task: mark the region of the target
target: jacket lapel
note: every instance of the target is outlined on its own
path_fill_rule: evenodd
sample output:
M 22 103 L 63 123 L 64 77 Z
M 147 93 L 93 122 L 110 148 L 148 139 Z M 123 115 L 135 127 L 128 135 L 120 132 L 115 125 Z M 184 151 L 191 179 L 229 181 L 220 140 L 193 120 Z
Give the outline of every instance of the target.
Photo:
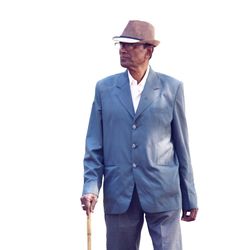
M 122 73 L 118 79 L 116 86 L 117 86 L 117 90 L 116 94 L 119 99 L 121 103 L 131 116 L 134 118 L 135 114 L 132 100 L 130 88 L 128 76 L 127 72 L 126 70 L 123 74 Z
M 159 95 L 161 91 L 161 83 L 158 77 L 157 76 L 156 72 L 154 72 L 151 68 L 147 79 L 145 85 L 144 89 L 142 93 L 140 101 L 135 115 L 135 119 L 136 119 L 152 104 Z

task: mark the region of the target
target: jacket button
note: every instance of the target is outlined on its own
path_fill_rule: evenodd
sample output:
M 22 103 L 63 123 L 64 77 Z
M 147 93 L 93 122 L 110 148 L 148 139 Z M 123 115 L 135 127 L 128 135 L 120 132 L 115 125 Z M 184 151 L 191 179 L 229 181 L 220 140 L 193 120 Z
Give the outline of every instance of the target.
M 136 129 L 137 127 L 134 123 L 132 127 L 134 129 Z
M 134 163 L 132 164 L 133 168 L 136 168 L 137 167 L 136 163 Z
M 135 149 L 136 148 L 136 144 L 132 144 L 132 148 Z

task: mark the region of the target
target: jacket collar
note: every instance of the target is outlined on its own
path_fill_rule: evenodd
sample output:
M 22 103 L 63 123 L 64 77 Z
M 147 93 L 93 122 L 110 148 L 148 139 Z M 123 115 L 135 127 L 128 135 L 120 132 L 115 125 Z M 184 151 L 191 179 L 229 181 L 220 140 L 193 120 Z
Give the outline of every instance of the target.
M 117 93 L 119 99 L 124 107 L 133 118 L 136 119 L 150 106 L 159 95 L 161 88 L 161 84 L 160 80 L 157 75 L 157 73 L 150 68 L 148 76 L 145 85 L 144 89 L 142 93 L 141 98 L 136 112 L 135 114 L 131 95 L 129 82 L 127 70 L 121 74 L 118 80 L 116 85 L 119 90 Z

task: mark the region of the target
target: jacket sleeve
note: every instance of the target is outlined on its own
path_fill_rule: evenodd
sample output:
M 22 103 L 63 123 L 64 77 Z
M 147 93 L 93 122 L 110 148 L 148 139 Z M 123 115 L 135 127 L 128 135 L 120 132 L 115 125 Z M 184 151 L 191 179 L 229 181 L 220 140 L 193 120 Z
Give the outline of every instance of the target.
M 102 184 L 103 170 L 103 149 L 102 130 L 103 132 L 102 125 L 102 111 L 100 93 L 98 89 L 98 83 L 96 86 L 94 102 L 93 102 L 90 116 L 86 139 L 85 144 L 84 169 L 84 179 L 83 194 L 92 193 L 98 195 Z
M 180 83 L 176 94 L 174 106 L 172 126 L 172 130 L 173 142 L 176 154 L 178 159 L 179 165 L 179 169 L 180 185 L 182 196 L 182 210 L 188 210 L 193 208 L 197 208 L 197 198 L 195 188 L 192 168 L 189 148 L 188 135 L 188 131 L 185 113 L 185 105 L 184 96 L 183 85 L 184 84 Z

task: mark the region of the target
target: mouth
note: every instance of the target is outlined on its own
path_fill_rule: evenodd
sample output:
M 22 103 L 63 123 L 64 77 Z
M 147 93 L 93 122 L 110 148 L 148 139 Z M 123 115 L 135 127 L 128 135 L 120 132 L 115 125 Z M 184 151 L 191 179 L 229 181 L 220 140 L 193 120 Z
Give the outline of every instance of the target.
M 125 60 L 130 59 L 128 58 L 130 57 L 121 55 L 120 58 L 121 60 Z

